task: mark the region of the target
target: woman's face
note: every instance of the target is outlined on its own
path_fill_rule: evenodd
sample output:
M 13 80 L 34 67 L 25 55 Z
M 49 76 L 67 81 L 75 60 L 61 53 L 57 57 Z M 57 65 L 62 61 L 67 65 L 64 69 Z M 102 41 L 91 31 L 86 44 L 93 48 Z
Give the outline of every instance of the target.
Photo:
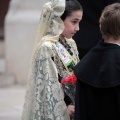
M 65 27 L 63 32 L 60 36 L 60 38 L 62 38 L 63 40 L 64 37 L 69 38 L 73 37 L 74 34 L 78 31 L 79 31 L 79 22 L 81 21 L 83 13 L 81 10 L 77 10 L 79 11 L 73 11 L 71 15 L 67 17 L 66 18 L 64 21 L 64 25 Z

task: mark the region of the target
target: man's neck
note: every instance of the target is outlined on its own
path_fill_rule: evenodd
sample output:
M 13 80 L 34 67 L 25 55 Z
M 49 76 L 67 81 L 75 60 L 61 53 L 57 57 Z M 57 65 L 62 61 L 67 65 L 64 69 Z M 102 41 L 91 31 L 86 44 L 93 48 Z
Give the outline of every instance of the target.
M 120 38 L 116 39 L 115 39 L 112 37 L 109 38 L 103 41 L 107 43 L 120 44 Z

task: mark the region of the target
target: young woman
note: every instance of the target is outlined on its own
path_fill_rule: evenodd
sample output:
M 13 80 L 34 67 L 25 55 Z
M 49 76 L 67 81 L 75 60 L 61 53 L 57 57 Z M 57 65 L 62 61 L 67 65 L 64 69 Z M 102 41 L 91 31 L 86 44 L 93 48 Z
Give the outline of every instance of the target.
M 78 55 L 78 53 L 76 45 L 72 37 L 79 29 L 79 22 L 81 21 L 83 12 L 82 9 L 81 5 L 75 0 L 71 0 L 67 1 L 63 0 L 51 0 L 50 2 L 46 3 L 41 14 L 40 24 L 39 26 L 37 39 L 35 47 L 33 54 L 30 70 L 29 80 L 28 81 L 24 107 L 23 109 L 22 120 L 70 120 L 70 115 L 71 117 L 74 111 L 74 107 L 73 106 L 69 106 L 70 102 L 66 102 L 67 104 L 66 106 L 65 101 L 69 101 L 68 98 L 64 101 L 64 93 L 60 84 L 61 80 L 71 75 L 71 71 L 69 71 L 68 67 L 68 63 L 70 63 L 71 64 L 71 70 L 73 67 L 72 65 L 73 65 L 77 64 L 79 60 Z M 67 107 L 68 104 L 68 109 Z

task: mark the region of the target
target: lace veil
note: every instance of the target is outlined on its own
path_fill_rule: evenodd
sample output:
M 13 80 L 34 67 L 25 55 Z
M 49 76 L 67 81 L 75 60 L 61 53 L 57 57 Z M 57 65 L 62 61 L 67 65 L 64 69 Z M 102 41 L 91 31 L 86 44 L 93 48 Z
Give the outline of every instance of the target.
M 48 41 L 54 42 L 59 39 L 59 35 L 63 32 L 64 28 L 64 24 L 60 17 L 63 13 L 65 9 L 65 0 L 48 0 L 50 1 L 46 3 L 43 7 L 41 14 L 38 30 L 36 40 L 33 54 L 33 58 L 35 58 L 38 48 L 40 47 L 43 42 Z

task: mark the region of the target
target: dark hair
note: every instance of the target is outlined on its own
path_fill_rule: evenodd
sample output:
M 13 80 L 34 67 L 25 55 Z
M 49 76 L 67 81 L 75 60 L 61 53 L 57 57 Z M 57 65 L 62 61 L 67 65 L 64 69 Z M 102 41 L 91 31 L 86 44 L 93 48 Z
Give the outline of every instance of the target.
M 109 5 L 106 7 L 105 8 L 103 11 L 101 16 L 100 19 L 101 32 L 103 37 L 103 39 L 108 39 L 106 38 L 112 37 L 117 40 L 120 36 L 120 3 L 116 3 Z
M 66 17 L 71 15 L 73 11 L 75 11 L 79 10 L 83 11 L 82 7 L 77 0 L 66 0 L 66 5 L 65 10 L 61 17 L 61 18 L 63 21 L 67 18 Z

